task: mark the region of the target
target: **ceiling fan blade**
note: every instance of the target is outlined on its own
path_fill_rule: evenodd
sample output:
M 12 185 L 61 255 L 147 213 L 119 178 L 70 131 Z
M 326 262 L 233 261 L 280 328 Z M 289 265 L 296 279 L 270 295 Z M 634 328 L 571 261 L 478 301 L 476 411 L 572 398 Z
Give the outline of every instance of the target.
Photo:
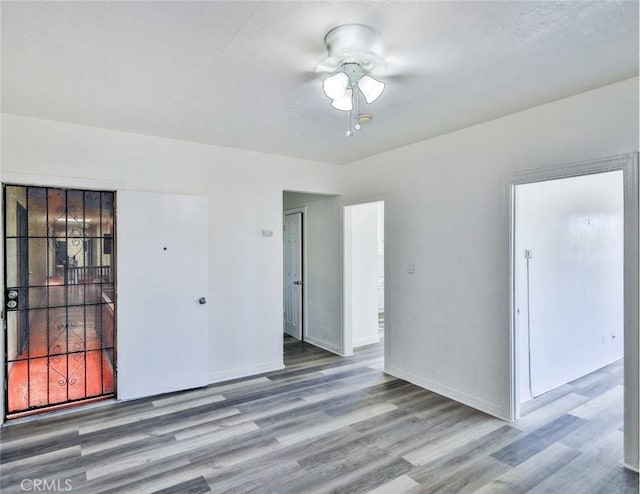
M 328 74 L 332 73 L 336 71 L 338 67 L 335 63 L 324 60 L 317 64 L 315 68 L 315 72 L 319 74 Z

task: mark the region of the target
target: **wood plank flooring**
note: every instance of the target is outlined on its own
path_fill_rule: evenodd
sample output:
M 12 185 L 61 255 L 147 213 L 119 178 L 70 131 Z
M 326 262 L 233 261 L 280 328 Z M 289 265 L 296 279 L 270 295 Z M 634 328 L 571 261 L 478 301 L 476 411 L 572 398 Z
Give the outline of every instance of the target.
M 194 390 L 125 403 L 109 405 L 7 426 L 1 430 L 1 489 L 3 493 L 34 491 L 37 484 L 46 492 L 62 491 L 68 486 L 80 493 L 309 493 L 554 493 L 638 493 L 638 475 L 622 468 L 622 362 L 614 364 L 555 390 L 524 406 L 522 420 L 509 424 L 382 373 L 382 345 L 363 347 L 351 358 L 343 358 L 288 338 L 285 343 L 286 369 Z

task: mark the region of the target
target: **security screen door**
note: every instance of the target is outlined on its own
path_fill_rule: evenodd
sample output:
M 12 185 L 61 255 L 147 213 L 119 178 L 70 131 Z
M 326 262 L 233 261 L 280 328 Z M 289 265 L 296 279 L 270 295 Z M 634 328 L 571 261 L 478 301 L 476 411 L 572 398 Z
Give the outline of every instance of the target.
M 114 263 L 114 192 L 109 192 L 12 185 L 4 185 L 5 293 L 5 309 L 6 417 L 10 418 L 113 396 L 115 391 L 114 333 L 115 328 Z

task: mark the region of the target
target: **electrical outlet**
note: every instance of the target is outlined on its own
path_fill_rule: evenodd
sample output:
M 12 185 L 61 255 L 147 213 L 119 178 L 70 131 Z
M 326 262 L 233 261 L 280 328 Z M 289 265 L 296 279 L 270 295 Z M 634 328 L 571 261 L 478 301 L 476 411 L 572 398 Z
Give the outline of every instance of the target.
M 415 268 L 415 264 L 409 262 L 407 270 L 408 274 L 415 274 L 416 270 Z

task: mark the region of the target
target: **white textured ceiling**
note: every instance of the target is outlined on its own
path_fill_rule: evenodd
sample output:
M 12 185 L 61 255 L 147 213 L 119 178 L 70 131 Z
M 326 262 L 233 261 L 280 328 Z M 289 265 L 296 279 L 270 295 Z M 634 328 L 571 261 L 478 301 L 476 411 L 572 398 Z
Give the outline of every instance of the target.
M 637 75 L 638 71 L 638 1 L 498 2 L 319 2 L 215 1 L 183 2 L 2 2 L 2 108 L 4 112 L 336 163 L 344 163 Z M 352 138 L 345 137 L 346 114 L 332 109 L 321 89 L 322 80 L 314 68 L 326 55 L 323 39 L 329 29 L 344 23 L 362 23 L 373 27 L 384 39 L 388 65 L 387 90 L 369 109 L 375 120 Z

